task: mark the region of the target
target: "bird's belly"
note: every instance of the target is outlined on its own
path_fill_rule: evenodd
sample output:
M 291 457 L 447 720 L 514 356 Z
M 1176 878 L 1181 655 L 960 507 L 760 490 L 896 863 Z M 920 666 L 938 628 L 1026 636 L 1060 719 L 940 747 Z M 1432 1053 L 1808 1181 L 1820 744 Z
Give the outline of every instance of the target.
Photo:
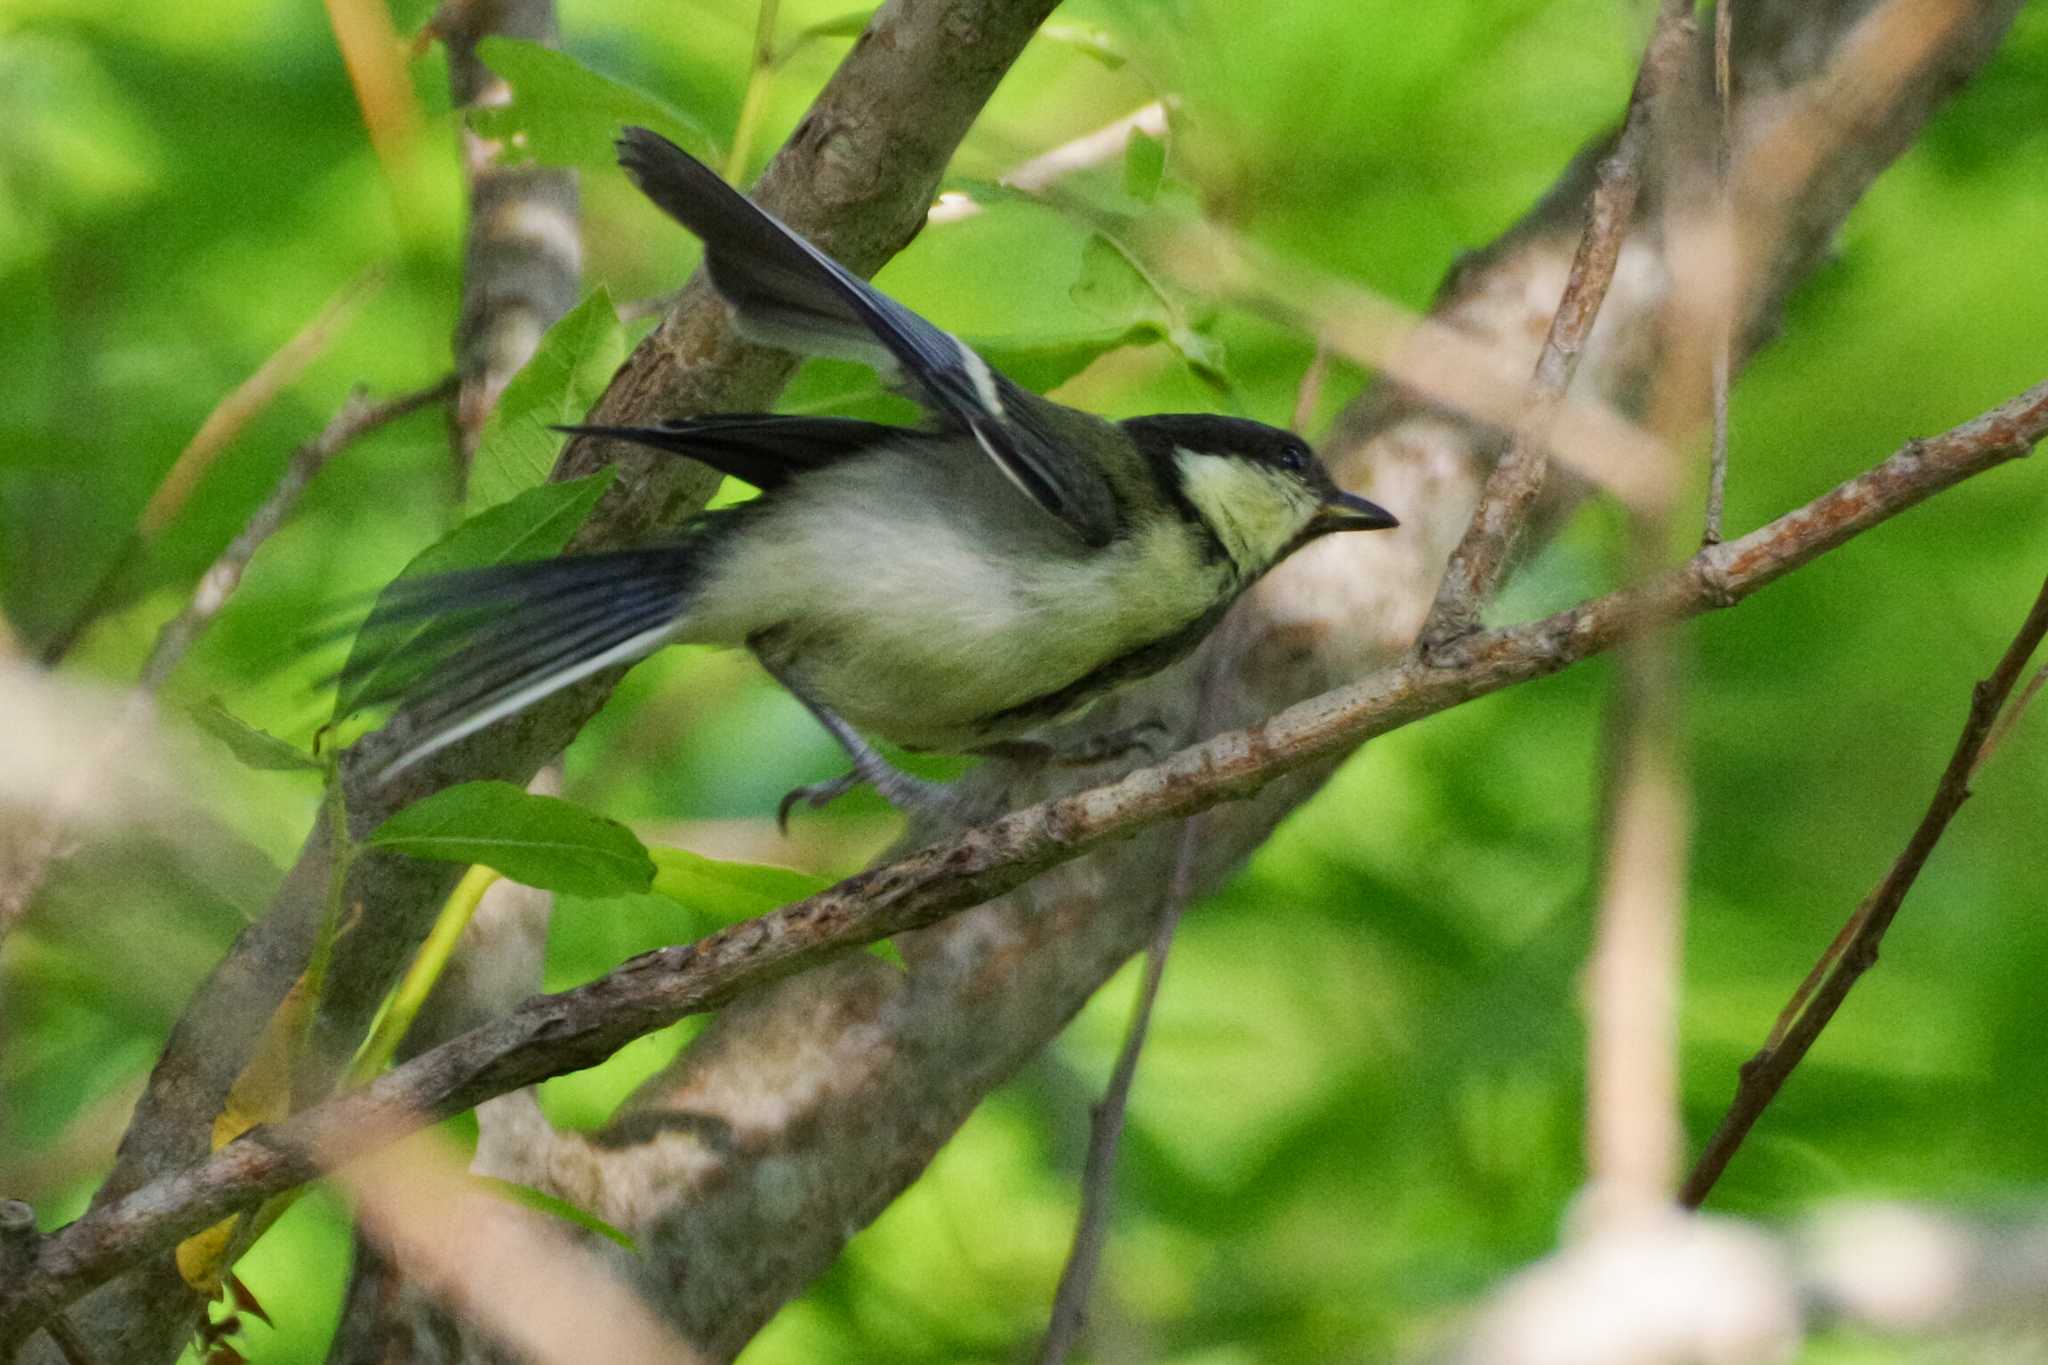
M 1224 568 L 1202 560 L 1180 529 L 1164 521 L 1150 533 L 1061 559 L 1034 560 L 1027 574 L 981 541 L 933 527 L 922 536 L 890 538 L 888 553 L 874 553 L 872 539 L 811 534 L 783 544 L 773 562 L 731 563 L 718 575 L 730 583 L 759 583 L 771 571 L 778 587 L 771 602 L 747 593 L 747 610 L 726 610 L 721 628 L 698 636 L 753 643 L 787 681 L 863 730 L 910 748 L 960 751 L 1045 725 L 1057 717 L 1037 709 L 1027 716 L 1004 715 L 1072 687 L 1113 661 L 1186 630 L 1229 591 Z M 1071 712 L 1094 697 L 1074 696 Z M 707 601 L 707 627 L 719 607 Z

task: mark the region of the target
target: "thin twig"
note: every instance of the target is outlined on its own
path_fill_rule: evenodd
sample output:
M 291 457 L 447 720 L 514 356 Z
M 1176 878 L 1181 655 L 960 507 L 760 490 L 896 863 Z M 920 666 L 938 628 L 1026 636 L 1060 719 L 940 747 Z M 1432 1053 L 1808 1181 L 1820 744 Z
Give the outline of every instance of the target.
M 407 415 L 447 400 L 456 390 L 452 375 L 431 386 L 379 402 L 370 402 L 360 390 L 353 391 L 322 432 L 293 451 L 276 485 L 242 530 L 201 577 L 189 604 L 161 629 L 140 674 L 139 687 L 147 693 L 157 689 L 223 607 L 261 545 L 283 525 L 310 484 L 328 462 L 358 440 Z
M 1977 760 L 1977 767 L 1981 768 L 2002 745 L 2048 682 L 2048 664 L 2044 664 L 2030 679 L 2015 701 L 2005 709 L 1998 723 L 1986 740 Z
M 647 952 L 585 987 L 529 1000 L 503 1017 L 412 1059 L 362 1089 L 248 1133 L 193 1167 L 161 1177 L 92 1210 L 41 1245 L 33 1269 L 0 1285 L 0 1347 L 87 1289 L 205 1226 L 443 1117 L 536 1081 L 594 1064 L 633 1039 L 868 942 L 922 928 L 1013 888 L 1041 872 L 1152 824 L 1250 795 L 1284 774 L 1461 703 L 1562 670 L 1652 628 L 1737 602 L 1863 532 L 1974 475 L 2018 457 L 2048 433 L 2048 380 L 2008 402 L 1937 437 L 1912 442 L 1876 467 L 1743 537 L 1703 551 L 1670 573 L 1538 621 L 1481 633 L 1462 642 L 1454 665 L 1405 660 L 1366 679 L 1291 707 L 1254 728 L 1221 734 L 1104 786 L 1031 806 L 690 945 Z
M 379 264 L 364 271 L 324 303 L 319 312 L 213 407 L 160 480 L 123 547 L 74 616 L 38 652 L 44 667 L 55 667 L 90 626 L 114 604 L 115 595 L 137 557 L 178 516 L 218 456 L 324 352 L 388 276 L 388 268 Z
M 66 834 L 111 756 L 121 750 L 134 727 L 149 710 L 149 701 L 226 603 L 260 545 L 282 526 L 304 491 L 326 462 L 357 440 L 399 418 L 449 397 L 455 391 L 452 377 L 431 387 L 373 405 L 355 391 L 319 435 L 295 450 L 276 486 L 242 531 L 203 574 L 187 607 L 160 629 L 123 717 L 91 752 L 82 756 L 63 785 L 54 793 L 34 832 L 24 837 L 18 874 L 0 888 L 0 941 L 27 910 L 52 869 L 65 855 Z
M 1768 1044 L 1742 1065 L 1736 1096 L 1684 1185 L 1680 1200 L 1688 1207 L 1698 1207 L 1784 1082 L 1834 1016 L 1860 976 L 1877 962 L 1878 947 L 1931 853 L 1970 793 L 1970 783 L 2004 706 L 2027 663 L 2048 631 L 2048 580 L 2042 588 L 2020 628 L 1989 677 L 1975 685 L 1965 725 L 1926 810 L 1902 853 L 1852 920 L 1854 927 L 1827 977 L 1777 1045 Z
M 1034 196 L 1046 196 L 1070 175 L 1108 163 L 1124 155 L 1134 130 L 1156 139 L 1167 136 L 1170 111 L 1175 102 L 1170 98 L 1151 102 L 1100 127 L 1028 159 L 997 178 L 1000 185 Z M 984 205 L 964 191 L 954 190 L 941 194 L 926 217 L 930 225 L 941 225 L 977 216 L 984 211 Z
M 1722 305 L 1715 310 L 1716 331 L 1711 376 L 1712 430 L 1703 545 L 1714 545 L 1722 541 L 1729 442 L 1729 402 L 1734 342 L 1733 271 L 1719 292 Z M 1734 131 L 1731 64 L 1734 0 L 1716 0 L 1714 35 L 1714 85 L 1718 112 L 1717 165 L 1717 233 L 1722 241 L 1733 245 L 1733 207 Z
M 1047 1333 L 1038 1358 L 1040 1365 L 1061 1365 L 1079 1339 L 1107 1235 L 1114 1188 L 1114 1172 L 1134 1080 L 1178 924 L 1193 897 L 1199 852 L 1199 818 L 1182 821 L 1168 893 L 1146 954 L 1146 964 L 1123 1042 L 1102 1099 L 1091 1110 L 1090 1138 L 1081 1181 L 1081 1201 L 1075 1234 L 1054 1298 Z M 1206 671 L 1197 692 L 1196 734 L 1209 735 L 1214 725 L 1214 669 Z
M 1584 229 L 1561 298 L 1536 363 L 1527 397 L 1507 450 L 1490 475 L 1464 537 L 1451 559 L 1417 646 L 1424 657 L 1435 657 L 1446 644 L 1479 628 L 1479 612 L 1502 578 L 1517 535 L 1541 492 L 1547 472 L 1550 432 L 1615 272 L 1625 234 L 1632 223 L 1651 131 L 1650 108 L 1685 51 L 1692 6 L 1689 0 L 1663 0 L 1632 92 L 1623 128 L 1613 150 L 1600 163 Z
M 1147 248 L 1170 278 L 1311 336 L 1334 355 L 1393 380 L 1410 393 L 1487 425 L 1512 426 L 1525 406 L 1529 390 L 1524 350 L 1495 338 L 1474 335 L 1438 316 L 1416 314 L 1379 294 L 1290 260 L 1284 262 L 1216 224 L 1177 225 Z M 1661 440 L 1605 403 L 1565 394 L 1554 413 L 1548 454 L 1628 508 L 1651 508 L 1668 499 L 1673 480 L 1668 448 Z
M 1145 967 L 1124 1040 L 1102 1099 L 1091 1110 L 1090 1138 L 1081 1181 L 1081 1202 L 1074 1239 L 1056 1291 L 1047 1333 L 1038 1358 L 1040 1365 L 1061 1365 L 1077 1342 L 1086 1322 L 1086 1312 L 1107 1238 L 1114 1188 L 1114 1173 L 1133 1083 L 1175 933 L 1191 896 L 1199 820 L 1191 818 L 1182 823 L 1171 888 L 1146 955 Z

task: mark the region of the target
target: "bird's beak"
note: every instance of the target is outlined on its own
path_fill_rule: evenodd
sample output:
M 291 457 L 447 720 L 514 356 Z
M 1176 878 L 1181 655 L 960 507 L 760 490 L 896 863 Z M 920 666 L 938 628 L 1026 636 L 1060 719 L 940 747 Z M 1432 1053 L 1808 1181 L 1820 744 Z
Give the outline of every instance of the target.
M 1370 501 L 1346 492 L 1336 491 L 1326 498 L 1310 523 L 1309 529 L 1312 536 L 1346 531 L 1390 529 L 1399 526 L 1397 518 L 1385 509 Z

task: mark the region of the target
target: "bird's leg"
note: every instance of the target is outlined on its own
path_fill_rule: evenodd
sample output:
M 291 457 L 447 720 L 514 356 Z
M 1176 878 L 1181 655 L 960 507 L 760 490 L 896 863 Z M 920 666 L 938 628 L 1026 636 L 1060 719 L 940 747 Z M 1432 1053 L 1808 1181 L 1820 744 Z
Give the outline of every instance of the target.
M 758 647 L 753 651 L 768 674 L 792 694 L 845 749 L 853 761 L 852 771 L 830 781 L 798 787 L 784 797 L 778 808 L 778 826 L 786 830 L 789 813 L 799 802 L 820 808 L 865 781 L 893 807 L 908 812 L 948 811 L 955 801 L 947 786 L 906 774 L 892 765 L 842 717 L 810 696 L 764 657 Z

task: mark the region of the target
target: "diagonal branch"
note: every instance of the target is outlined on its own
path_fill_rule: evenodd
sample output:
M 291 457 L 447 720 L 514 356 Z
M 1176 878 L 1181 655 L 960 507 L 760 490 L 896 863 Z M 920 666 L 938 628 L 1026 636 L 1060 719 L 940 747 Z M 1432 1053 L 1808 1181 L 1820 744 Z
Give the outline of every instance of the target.
M 1111 843 L 1008 896 L 898 941 L 908 975 L 858 954 L 729 1006 L 581 1152 L 594 1198 L 630 1220 L 643 1245 L 662 1248 L 641 1284 L 705 1347 L 733 1354 L 909 1184 L 980 1103 L 1052 1039 L 1095 990 L 1152 936 L 1175 857 L 1173 831 L 1163 825 Z M 1196 678 L 1213 666 L 1219 679 L 1216 729 L 1263 726 L 1283 708 L 1406 657 L 1515 408 L 1481 419 L 1434 391 L 1460 376 L 1398 365 L 1343 416 L 1323 452 L 1342 482 L 1410 517 L 1399 532 L 1304 550 L 1253 591 L 1227 641 L 1212 641 L 1199 658 L 1098 709 L 1083 734 L 1158 720 L 1183 745 L 1210 732 L 1196 722 Z M 1987 60 L 2011 21 L 2017 0 L 1961 8 L 1954 0 L 1746 0 L 1736 48 L 1738 147 L 1758 147 L 1786 120 L 1823 123 L 1845 89 L 1859 110 L 1853 136 L 1807 139 L 1821 149 L 1798 173 L 1769 176 L 1774 218 L 1790 217 L 1788 238 L 1755 253 L 1737 363 L 1768 338 L 1785 296 L 1820 260 L 1834 227 L 1954 90 Z M 1563 287 L 1599 151 L 1584 154 L 1522 222 L 1452 271 L 1430 313 L 1436 330 L 1519 359 L 1505 379 L 1519 397 Z M 1575 386 L 1585 413 L 1641 415 L 1640 398 L 1654 389 L 1668 310 L 1671 244 L 1643 232 L 1625 250 Z M 1227 802 L 1199 815 L 1197 890 L 1217 885 L 1336 765 L 1335 752 L 1274 781 L 1253 800 Z M 993 805 L 1011 807 L 1070 789 L 1078 779 L 985 762 L 966 780 Z M 1859 41 L 1871 21 L 1903 14 L 1943 18 L 1939 42 L 1874 65 L 1897 45 Z M 1532 536 L 1549 533 L 1564 501 L 1546 498 Z M 771 1209 L 751 1193 L 770 1180 L 781 1195 Z
M 1693 7 L 1689 0 L 1667 0 L 1662 4 L 1613 150 L 1599 161 L 1584 227 L 1563 291 L 1537 359 L 1528 394 L 1507 450 L 1490 474 L 1463 539 L 1451 556 L 1418 647 L 1427 655 L 1437 653 L 1445 643 L 1478 629 L 1480 609 L 1502 582 L 1517 537 L 1542 492 L 1548 468 L 1546 446 L 1615 274 L 1625 236 L 1633 223 L 1653 129 L 1652 105 L 1678 81 L 1690 48 Z
M 1681 1203 L 1695 1209 L 1704 1201 L 1753 1126 L 1836 1013 L 1857 981 L 1877 960 L 1879 946 L 1933 850 L 1971 793 L 1970 783 L 1999 730 L 1999 719 L 2026 665 L 2048 633 L 2048 581 L 2044 583 L 2021 626 L 1990 675 L 1974 687 L 1965 724 L 1925 813 L 1893 866 L 1856 912 L 1826 956 L 1834 960 L 1819 988 L 1787 1027 L 1742 1065 L 1737 1093 L 1681 1190 Z
M 1563 669 L 1654 628 L 1733 603 L 1954 484 L 2023 454 L 2048 432 L 2048 380 L 1941 436 L 1910 443 L 1876 467 L 1742 538 L 1704 549 L 1673 572 L 1538 621 L 1473 636 L 1455 669 L 1406 661 L 1362 682 L 1309 700 L 1250 730 L 1231 731 L 1103 787 L 1041 803 L 691 945 L 647 953 L 588 986 L 528 1001 L 510 1015 L 418 1057 L 364 1089 L 249 1134 L 198 1165 L 150 1184 L 78 1221 L 40 1246 L 32 1267 L 0 1291 L 0 1341 L 24 1329 L 84 1290 L 213 1221 L 497 1094 L 597 1062 L 630 1040 L 863 944 L 931 925 L 1089 850 L 1158 822 L 1250 796 L 1296 769 L 1453 706 Z
M 956 144 L 1055 0 L 894 0 L 880 8 L 757 190 L 766 205 L 853 267 L 870 273 L 916 233 Z M 324 914 L 334 855 L 323 811 L 264 917 L 247 928 L 199 990 L 171 1036 L 131 1122 L 113 1172 L 94 1199 L 101 1207 L 207 1155 L 212 1123 L 249 1048 L 307 960 Z M 621 423 L 767 405 L 791 368 L 787 358 L 737 343 L 720 306 L 700 280 L 627 361 L 594 416 Z M 311 1040 L 326 1072 L 342 1065 L 452 886 L 456 870 L 372 855 L 351 860 L 344 892 L 372 932 L 346 934 L 338 946 Z M 350 827 L 364 834 L 397 808 L 457 781 L 494 777 L 523 783 L 568 743 L 617 682 L 614 674 L 596 677 L 397 782 L 376 785 L 375 737 L 343 759 Z M 679 522 L 701 505 L 716 480 L 689 462 L 582 440 L 565 452 L 564 478 L 616 464 L 620 475 L 581 533 L 584 548 L 622 545 Z M 124 1360 L 143 1362 L 175 1357 L 196 1302 L 168 1264 L 154 1264 L 110 1286 L 78 1311 L 92 1334 L 121 1340 Z

